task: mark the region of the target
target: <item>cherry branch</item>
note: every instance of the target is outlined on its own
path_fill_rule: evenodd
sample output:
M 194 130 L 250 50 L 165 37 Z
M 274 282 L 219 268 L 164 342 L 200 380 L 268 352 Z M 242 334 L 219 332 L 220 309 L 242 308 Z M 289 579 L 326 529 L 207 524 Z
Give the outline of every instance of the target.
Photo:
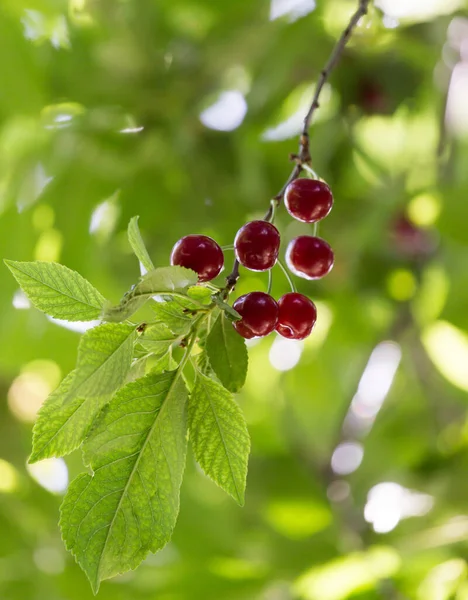
M 337 64 L 353 32 L 362 16 L 367 15 L 370 0 L 359 0 L 358 8 L 351 17 L 347 26 L 336 43 L 328 60 L 320 75 L 319 79 L 315 88 L 313 98 L 304 120 L 299 142 L 299 152 L 290 156 L 291 161 L 296 162 L 293 170 L 278 194 L 271 200 L 269 208 L 264 217 L 264 221 L 270 221 L 273 215 L 275 206 L 280 204 L 284 196 L 287 187 L 293 180 L 297 179 L 303 169 L 303 165 L 310 163 L 311 159 L 310 152 L 310 147 L 309 130 L 314 113 L 319 107 L 319 100 L 321 93 L 333 70 Z M 225 296 L 227 296 L 234 288 L 239 277 L 239 263 L 236 258 L 231 272 L 226 279 Z

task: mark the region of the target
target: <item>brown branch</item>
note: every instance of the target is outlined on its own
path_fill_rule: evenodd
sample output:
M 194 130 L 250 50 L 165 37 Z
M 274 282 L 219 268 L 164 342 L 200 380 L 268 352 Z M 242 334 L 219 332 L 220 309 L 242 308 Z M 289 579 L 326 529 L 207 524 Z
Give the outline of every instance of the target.
M 315 110 L 319 108 L 319 97 L 334 68 L 338 62 L 354 30 L 362 16 L 366 14 L 369 6 L 370 0 L 359 0 L 358 8 L 352 16 L 347 26 L 336 43 L 328 60 L 324 68 L 320 74 L 309 109 L 304 119 L 303 126 L 299 142 L 299 153 L 291 155 L 290 159 L 296 163 L 289 177 L 279 192 L 273 199 L 278 206 L 281 202 L 287 187 L 292 181 L 298 178 L 302 170 L 302 165 L 310 162 L 309 130 Z M 239 277 L 239 263 L 236 258 L 231 272 L 226 279 L 226 286 L 223 294 L 227 296 L 234 288 Z M 273 201 L 264 217 L 264 221 L 270 221 L 273 214 Z

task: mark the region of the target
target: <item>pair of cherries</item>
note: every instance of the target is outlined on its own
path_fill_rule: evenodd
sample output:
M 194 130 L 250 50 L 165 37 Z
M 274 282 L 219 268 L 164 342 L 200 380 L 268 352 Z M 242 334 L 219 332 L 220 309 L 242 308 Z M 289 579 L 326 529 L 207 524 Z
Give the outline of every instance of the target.
M 252 292 L 237 299 L 233 306 L 243 318 L 233 325 L 244 338 L 263 337 L 275 330 L 283 336 L 292 339 L 303 339 L 309 335 L 316 321 L 316 307 L 306 296 L 293 292 L 285 295 L 277 302 L 269 295 L 262 292 Z M 280 245 L 280 233 L 272 223 L 265 221 L 253 221 L 246 224 L 238 231 L 234 243 L 236 258 L 247 269 L 255 271 L 267 271 L 277 263 Z M 220 273 L 224 265 L 224 257 L 220 246 L 210 237 L 199 235 L 191 235 L 181 238 L 175 245 L 171 254 L 171 264 L 194 269 L 199 274 L 199 281 L 210 281 Z M 295 179 L 286 190 L 284 200 L 288 212 L 295 218 L 303 222 L 311 223 L 319 221 L 328 215 L 333 205 L 333 197 L 329 188 L 323 181 L 308 179 Z M 306 279 L 318 279 L 328 274 L 333 266 L 334 259 L 332 249 L 323 239 L 313 236 L 298 236 L 289 243 L 286 253 L 286 261 L 289 268 L 294 274 Z

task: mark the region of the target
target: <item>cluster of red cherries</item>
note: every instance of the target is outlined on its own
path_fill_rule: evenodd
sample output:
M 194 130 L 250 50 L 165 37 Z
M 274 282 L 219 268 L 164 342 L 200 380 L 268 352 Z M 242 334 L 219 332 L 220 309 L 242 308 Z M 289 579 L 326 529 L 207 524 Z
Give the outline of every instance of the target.
M 262 292 L 252 292 L 239 297 L 232 306 L 243 317 L 232 324 L 243 338 L 263 337 L 275 330 L 285 338 L 302 340 L 310 334 L 316 322 L 317 314 L 315 305 L 308 297 L 296 292 L 287 293 L 277 301 L 269 294 Z M 246 223 L 237 233 L 234 243 L 235 255 L 240 264 L 250 270 L 260 272 L 269 270 L 277 263 L 280 245 L 280 232 L 270 221 L 257 220 Z M 333 197 L 330 189 L 326 183 L 316 179 L 300 178 L 291 182 L 285 191 L 284 200 L 285 206 L 290 215 L 301 222 L 316 223 L 328 215 L 333 205 Z M 171 263 L 197 271 L 200 283 L 210 281 L 220 273 L 224 265 L 223 249 L 211 238 L 201 235 L 189 235 L 180 239 L 173 248 L 171 255 Z M 326 241 L 316 236 L 303 235 L 293 239 L 286 249 L 286 263 L 291 272 L 300 277 L 310 280 L 320 279 L 331 271 L 334 261 L 333 251 Z

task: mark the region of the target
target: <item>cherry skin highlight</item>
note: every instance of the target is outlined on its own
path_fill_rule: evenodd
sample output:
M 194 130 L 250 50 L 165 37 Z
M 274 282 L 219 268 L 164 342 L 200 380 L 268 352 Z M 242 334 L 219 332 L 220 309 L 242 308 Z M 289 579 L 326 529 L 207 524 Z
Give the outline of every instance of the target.
M 300 236 L 293 239 L 289 244 L 286 253 L 286 261 L 289 268 L 295 275 L 310 280 L 322 278 L 330 272 L 334 263 L 334 255 L 330 245 L 321 238 L 310 236 Z
M 313 302 L 305 296 L 299 293 L 293 292 L 283 295 L 278 302 L 279 311 L 278 322 L 275 329 L 282 336 L 289 339 L 302 340 L 309 336 L 315 324 L 317 317 L 317 311 Z
M 240 264 L 250 270 L 257 271 L 265 271 L 271 269 L 275 264 L 278 257 L 280 242 L 280 236 L 279 232 L 275 226 L 267 221 L 257 220 L 245 224 L 237 233 L 234 243 L 236 257 Z
M 242 319 L 234 322 L 233 325 L 237 332 L 243 337 L 249 339 L 256 337 L 264 337 L 274 330 L 278 320 L 278 303 L 269 295 L 262 292 L 251 292 L 240 297 L 233 303 L 233 308 L 241 315 Z
M 301 178 L 293 181 L 289 184 L 286 190 L 284 200 L 285 206 L 291 216 L 300 221 L 308 223 L 313 223 L 319 221 L 327 216 L 331 211 L 333 204 L 333 198 L 332 193 L 329 187 L 326 183 L 319 180 Z
M 221 271 L 224 265 L 224 256 L 220 247 L 215 240 L 207 236 L 201 235 L 189 235 L 180 239 L 174 246 L 172 250 L 170 259 L 171 265 L 177 265 L 191 269 L 198 273 L 198 278 L 200 282 L 210 281 L 216 277 Z

